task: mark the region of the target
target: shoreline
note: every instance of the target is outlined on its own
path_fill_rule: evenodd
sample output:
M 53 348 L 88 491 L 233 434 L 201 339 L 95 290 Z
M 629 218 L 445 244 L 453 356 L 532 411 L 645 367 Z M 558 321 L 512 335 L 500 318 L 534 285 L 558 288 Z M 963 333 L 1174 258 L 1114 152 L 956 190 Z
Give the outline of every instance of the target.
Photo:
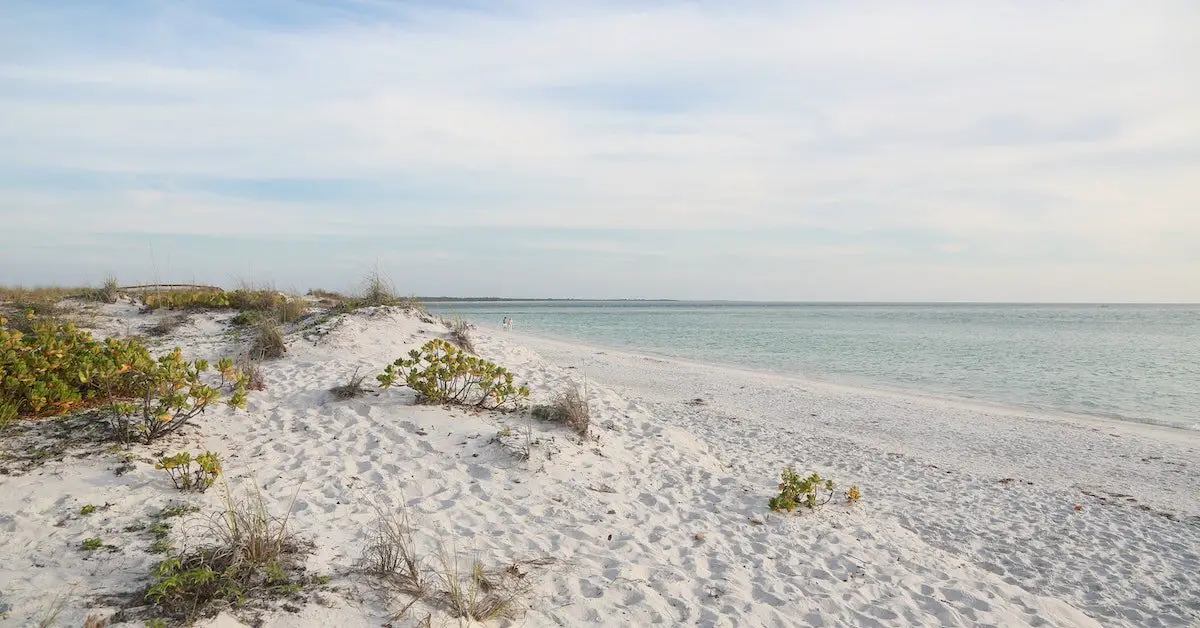
M 1200 586 L 1190 575 L 1181 589 L 1157 578 L 1165 573 L 1199 573 L 1200 557 L 1200 470 L 1189 464 L 1200 456 L 1200 434 L 1186 430 L 1100 418 L 1051 416 L 835 384 L 696 361 L 489 329 L 493 343 L 531 348 L 543 361 L 585 376 L 589 382 L 614 392 L 685 435 L 735 477 L 765 481 L 792 462 L 862 487 L 878 524 L 916 535 L 921 544 L 999 576 L 1005 583 L 1063 600 L 1106 625 L 1138 625 L 1153 617 L 1176 616 L 1168 625 L 1185 625 L 1200 620 L 1200 608 L 1167 610 L 1173 595 L 1193 596 Z M 1167 561 L 1148 571 L 1145 559 L 1152 554 Z M 1098 598 L 1087 598 L 1100 582 L 1107 592 Z M 1050 621 L 1050 625 L 1083 625 L 1073 621 Z
M 849 382 L 751 367 L 743 365 L 708 361 L 663 353 L 652 350 L 596 344 L 588 341 L 542 333 L 510 331 L 488 323 L 471 323 L 491 334 L 508 334 L 537 343 L 549 343 L 584 348 L 596 351 L 618 352 L 629 357 L 666 360 L 688 365 L 729 370 L 750 375 L 763 376 L 812 387 L 823 387 L 831 391 L 881 396 L 953 405 L 964 410 L 1002 414 L 1015 417 L 1038 418 L 1078 422 L 1114 428 L 1129 428 L 1169 436 L 1174 434 L 1193 435 L 1196 443 L 1200 445 L 1200 420 L 1193 426 L 1179 425 L 1162 421 L 1079 413 L 1056 409 L 1022 405 L 1015 403 L 969 398 L 943 393 L 868 383 Z

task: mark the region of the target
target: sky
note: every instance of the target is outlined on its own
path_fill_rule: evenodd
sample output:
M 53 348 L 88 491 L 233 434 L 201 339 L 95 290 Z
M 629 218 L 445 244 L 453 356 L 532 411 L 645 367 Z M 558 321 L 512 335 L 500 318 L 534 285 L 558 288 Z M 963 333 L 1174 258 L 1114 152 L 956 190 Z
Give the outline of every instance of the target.
M 1200 36 L 1200 2 L 925 1 L 499 0 L 0 0 L 0 284 L 96 283 L 113 273 L 125 284 L 140 282 L 269 283 L 286 290 L 351 289 L 373 266 L 381 268 L 404 294 L 461 296 L 876 301 L 1200 302 Z

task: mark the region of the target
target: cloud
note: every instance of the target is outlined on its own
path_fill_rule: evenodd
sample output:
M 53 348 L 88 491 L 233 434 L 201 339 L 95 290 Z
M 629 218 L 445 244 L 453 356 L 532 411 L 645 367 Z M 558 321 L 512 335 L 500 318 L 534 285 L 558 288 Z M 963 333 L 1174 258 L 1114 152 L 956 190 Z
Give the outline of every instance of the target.
M 878 2 L 846 4 L 763 2 L 750 7 L 690 2 L 635 3 L 300 1 L 162 3 L 125 0 L 101 5 L 18 4 L 0 27 L 0 210 L 11 240 L 120 233 L 262 239 L 267 249 L 305 238 L 406 238 L 410 230 L 549 230 L 549 235 L 514 247 L 537 259 L 525 277 L 547 295 L 578 285 L 544 270 L 554 256 L 589 252 L 611 258 L 590 275 L 598 288 L 632 281 L 648 296 L 673 296 L 684 275 L 634 274 L 604 264 L 656 255 L 697 269 L 712 297 L 739 297 L 747 282 L 700 268 L 699 260 L 812 259 L 841 268 L 934 263 L 948 272 L 978 273 L 974 298 L 1041 290 L 1038 277 L 1005 274 L 1015 264 L 1065 264 L 1061 257 L 1089 260 L 1098 276 L 1116 266 L 1147 269 L 1148 276 L 1111 284 L 1109 300 L 1145 293 L 1146 280 L 1167 299 L 1200 300 L 1200 282 L 1173 282 L 1199 263 L 1193 245 L 1200 233 L 1200 129 L 1200 10 L 1192 3 L 1099 4 Z M 763 298 L 819 298 L 823 286 L 762 281 Z M 878 291 L 927 290 L 923 283 L 901 281 Z M 448 269 L 436 277 L 453 293 L 461 277 Z M 395 254 L 374 243 L 358 248 L 363 257 Z M 761 242 L 774 236 L 803 243 L 804 249 Z M 445 242 L 443 260 L 472 254 Z M 828 277 L 829 290 L 852 275 Z

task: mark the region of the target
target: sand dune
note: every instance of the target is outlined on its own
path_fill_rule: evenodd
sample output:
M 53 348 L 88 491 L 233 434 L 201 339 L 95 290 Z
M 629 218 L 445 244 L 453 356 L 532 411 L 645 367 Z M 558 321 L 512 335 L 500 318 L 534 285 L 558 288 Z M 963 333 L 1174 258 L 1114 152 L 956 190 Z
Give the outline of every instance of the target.
M 154 562 L 146 533 L 126 528 L 181 500 L 201 507 L 194 520 L 220 509 L 220 494 L 182 495 L 145 461 L 161 450 L 212 450 L 222 454 L 230 484 L 257 483 L 277 512 L 295 499 L 291 525 L 312 547 L 305 567 L 332 579 L 297 603 L 206 620 L 205 625 L 362 626 L 456 625 L 458 621 L 434 604 L 419 603 L 394 620 L 405 598 L 385 595 L 354 570 L 378 511 L 407 510 L 416 525 L 415 541 L 432 553 L 439 547 L 498 566 L 520 563 L 531 587 L 523 618 L 495 625 L 899 626 L 1183 626 L 1200 624 L 1200 434 L 976 408 L 936 400 L 833 387 L 799 380 L 552 341 L 496 330 L 476 330 L 478 353 L 511 369 L 541 403 L 571 382 L 588 385 L 594 440 L 519 413 L 505 414 L 413 405 L 412 392 L 396 388 L 341 402 L 326 392 L 357 370 L 369 374 L 447 329 L 396 308 L 367 309 L 290 333 L 288 356 L 263 364 L 267 390 L 253 394 L 246 411 L 213 410 L 167 443 L 132 448 L 142 460 L 121 476 L 114 473 L 120 451 L 65 458 L 0 480 L 0 602 L 12 606 L 3 625 L 26 625 L 61 595 L 68 596 L 59 625 L 81 625 L 86 615 L 115 613 L 115 599 L 143 587 Z M 864 499 L 852 507 L 838 500 L 816 513 L 774 515 L 765 506 L 786 463 L 861 487 Z M 198 357 L 237 354 L 240 344 L 223 315 L 198 315 L 162 342 Z M 106 306 L 105 333 L 135 333 L 154 319 L 123 306 Z M 84 553 L 77 548 L 88 537 L 100 537 L 115 550 Z M 93 515 L 78 514 L 85 503 L 101 506 Z M 173 534 L 194 529 L 181 521 Z

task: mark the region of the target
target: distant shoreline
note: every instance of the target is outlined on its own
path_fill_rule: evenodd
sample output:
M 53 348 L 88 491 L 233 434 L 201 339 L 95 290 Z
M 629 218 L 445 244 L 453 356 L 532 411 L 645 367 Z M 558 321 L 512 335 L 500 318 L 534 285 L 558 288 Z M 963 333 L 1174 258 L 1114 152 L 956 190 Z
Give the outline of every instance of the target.
M 942 307 L 965 306 L 988 307 L 1069 307 L 1200 307 L 1200 303 L 1176 302 L 1047 302 L 931 301 L 767 301 L 711 299 L 707 300 L 669 299 L 653 299 L 553 298 L 468 297 L 437 297 L 415 296 L 417 300 L 427 303 L 663 303 L 685 305 L 734 305 L 767 306 L 879 306 L 912 307 L 933 306 Z

